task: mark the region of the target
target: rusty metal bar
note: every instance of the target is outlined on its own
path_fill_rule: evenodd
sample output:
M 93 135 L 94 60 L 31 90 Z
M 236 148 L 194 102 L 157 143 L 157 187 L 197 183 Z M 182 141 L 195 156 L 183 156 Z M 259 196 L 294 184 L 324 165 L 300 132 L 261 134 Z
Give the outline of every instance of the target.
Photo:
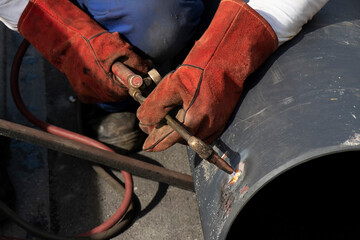
M 89 146 L 78 142 L 53 135 L 33 128 L 0 119 L 0 135 L 38 145 L 63 153 L 83 159 L 118 170 L 126 171 L 134 175 L 154 181 L 164 183 L 190 191 L 194 191 L 194 184 L 191 176 L 148 163 L 129 157 Z

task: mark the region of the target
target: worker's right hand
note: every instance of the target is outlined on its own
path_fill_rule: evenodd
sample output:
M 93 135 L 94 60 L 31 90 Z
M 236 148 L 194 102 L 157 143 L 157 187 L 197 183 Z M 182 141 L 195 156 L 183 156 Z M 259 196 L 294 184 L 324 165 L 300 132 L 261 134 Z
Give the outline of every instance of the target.
M 276 50 L 278 45 L 277 37 L 269 24 L 256 12 L 241 0 L 222 0 L 208 29 L 196 43 L 181 66 L 171 73 L 165 76 L 157 86 L 149 95 L 137 111 L 141 129 L 149 135 L 142 148 L 147 151 L 163 151 L 181 140 L 181 136 L 164 123 L 165 115 L 173 113 L 180 108 L 176 115 L 179 122 L 193 135 L 208 143 L 213 142 L 223 131 L 241 95 L 245 79 L 261 65 L 270 54 Z
M 100 26 L 85 13 L 68 0 L 30 0 L 19 21 L 18 26 L 19 32 L 47 59 L 62 72 L 66 74 L 75 92 L 81 101 L 89 103 L 100 102 L 111 102 L 120 101 L 128 96 L 127 89 L 117 81 L 114 80 L 113 75 L 110 70 L 112 65 L 115 61 L 120 61 L 136 73 L 142 75 L 146 74 L 150 66 L 150 62 L 143 59 L 134 53 L 130 44 L 121 39 L 119 33 L 110 33 Z

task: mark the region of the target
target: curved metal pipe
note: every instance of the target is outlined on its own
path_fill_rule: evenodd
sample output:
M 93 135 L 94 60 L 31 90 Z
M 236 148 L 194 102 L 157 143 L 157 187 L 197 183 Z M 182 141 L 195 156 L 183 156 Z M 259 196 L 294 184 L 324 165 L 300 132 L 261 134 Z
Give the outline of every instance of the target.
M 233 167 L 240 168 L 242 173 L 234 185 L 229 184 L 229 177 L 207 164 L 191 153 L 191 163 L 205 239 L 226 239 L 229 231 L 232 227 L 239 230 L 239 237 L 241 237 L 242 226 L 233 226 L 234 221 L 242 210 L 261 189 L 276 178 L 289 170 L 314 159 L 340 152 L 359 151 L 360 147 L 360 44 L 360 3 L 356 0 L 346 1 L 335 0 L 329 2 L 304 28 L 300 34 L 291 41 L 285 44 L 255 73 L 247 81 L 247 85 L 237 110 L 225 132 L 214 144 L 220 156 L 224 153 Z

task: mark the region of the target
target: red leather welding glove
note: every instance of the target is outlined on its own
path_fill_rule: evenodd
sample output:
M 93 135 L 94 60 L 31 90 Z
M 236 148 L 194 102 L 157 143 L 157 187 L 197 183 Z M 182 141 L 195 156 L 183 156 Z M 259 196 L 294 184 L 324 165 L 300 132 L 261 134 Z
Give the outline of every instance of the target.
M 65 73 L 78 97 L 83 101 L 88 103 L 122 101 L 127 95 L 127 91 L 125 87 L 118 82 L 113 80 L 113 77 L 110 71 L 112 64 L 117 60 L 122 62 L 132 70 L 139 74 L 146 74 L 148 70 L 149 62 L 145 61 L 132 51 L 132 47 L 120 37 L 119 33 L 110 33 L 100 26 L 85 13 L 68 0 L 30 0 L 21 17 L 18 24 L 19 32 L 48 60 L 63 73 Z
M 162 151 L 180 140 L 180 136 L 166 125 L 159 124 L 166 114 L 177 106 L 181 106 L 183 110 L 177 117 L 192 134 L 209 143 L 216 139 L 224 129 L 238 101 L 242 91 L 244 80 L 256 69 L 262 64 L 269 55 L 277 49 L 278 43 L 276 35 L 270 25 L 256 12 L 240 0 L 222 0 L 216 13 L 209 27 L 200 39 L 194 46 L 182 65 L 173 72 L 166 76 L 148 97 L 138 110 L 137 115 L 140 121 L 140 127 L 149 134 L 144 144 L 143 148 L 148 151 Z

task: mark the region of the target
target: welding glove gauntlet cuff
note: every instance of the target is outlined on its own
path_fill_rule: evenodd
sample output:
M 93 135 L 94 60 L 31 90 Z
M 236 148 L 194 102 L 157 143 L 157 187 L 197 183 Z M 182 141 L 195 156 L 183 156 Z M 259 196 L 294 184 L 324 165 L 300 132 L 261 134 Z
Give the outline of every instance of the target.
M 31 0 L 23 12 L 18 24 L 19 32 L 48 60 L 63 73 L 65 73 L 78 97 L 84 102 L 92 103 L 97 102 L 108 102 L 121 101 L 127 97 L 127 89 L 118 82 L 114 80 L 110 70 L 112 65 L 116 61 L 121 61 L 132 70 L 139 74 L 145 75 L 147 73 L 150 63 L 144 60 L 133 52 L 132 46 L 123 40 L 118 33 L 110 33 L 104 29 L 93 20 L 85 13 L 67 0 Z

